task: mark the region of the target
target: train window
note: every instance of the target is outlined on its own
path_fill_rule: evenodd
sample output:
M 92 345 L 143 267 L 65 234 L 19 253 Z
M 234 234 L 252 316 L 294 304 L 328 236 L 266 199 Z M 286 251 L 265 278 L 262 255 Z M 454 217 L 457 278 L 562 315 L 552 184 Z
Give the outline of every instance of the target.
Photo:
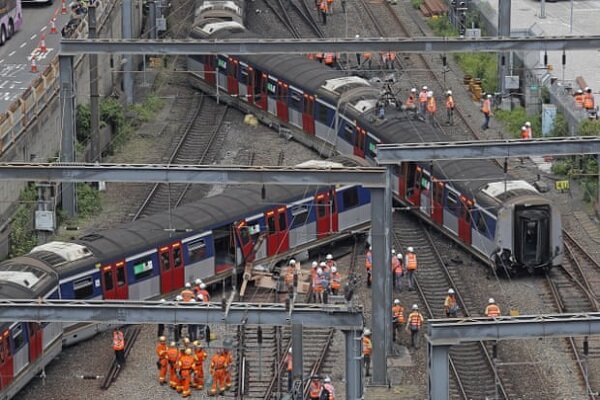
M 286 214 L 285 212 L 281 212 L 279 215 L 279 230 L 282 231 L 286 230 L 287 228 L 287 221 Z
M 448 192 L 447 196 L 447 200 L 446 204 L 449 211 L 455 214 L 457 214 L 460 208 L 460 206 L 458 203 L 458 197 L 452 192 Z
M 74 295 L 75 299 L 85 299 L 89 297 L 93 294 L 93 277 L 87 277 L 73 282 Z
M 104 280 L 105 290 L 108 291 L 112 290 L 114 288 L 113 279 L 113 273 L 109 266 L 103 273 L 104 277 Z
M 354 136 L 354 128 L 350 123 L 346 122 L 342 131 L 343 137 L 343 139 L 349 143 L 355 143 Z M 320 107 L 323 108 L 323 106 Z
M 217 67 L 221 69 L 226 70 L 227 68 L 227 64 L 226 60 L 219 58 L 217 62 Z
M 433 197 L 434 201 L 436 204 L 440 204 L 442 203 L 443 185 L 438 182 L 437 181 L 433 187 Z
M 13 330 L 12 335 L 15 351 L 17 351 L 21 348 L 22 348 L 25 343 L 25 339 L 22 324 L 18 324 Z
M 431 187 L 430 186 L 429 176 L 425 175 L 424 174 L 421 178 L 421 180 L 420 185 L 422 189 L 427 190 Z
M 359 205 L 359 201 L 358 190 L 356 187 L 351 187 L 353 188 L 346 189 L 342 194 L 343 203 L 344 209 L 347 209 L 355 207 Z
M 335 214 L 337 208 L 335 191 L 331 190 L 329 194 L 331 209 L 331 213 Z
M 180 247 L 176 247 L 173 249 L 173 253 L 174 267 L 178 267 L 182 265 L 181 251 L 181 247 L 179 246 Z
M 139 280 L 148 277 L 152 275 L 153 265 L 152 260 L 149 256 L 147 258 L 135 261 L 133 265 L 134 275 L 136 280 Z
M 302 225 L 307 221 L 309 213 L 308 212 L 308 206 L 306 205 L 296 205 L 291 208 L 292 220 L 292 227 L 294 227 Z
M 326 125 L 330 125 L 331 124 L 331 120 L 330 116 L 329 107 L 328 107 L 321 103 L 319 103 L 318 106 L 318 112 L 316 116 L 316 119 L 320 122 Z M 350 125 L 350 140 L 346 140 L 351 143 L 352 142 L 353 126 Z M 349 126 L 349 122 L 346 122 L 346 126 Z
M 121 267 L 117 267 L 117 283 L 118 287 L 120 287 L 126 284 L 126 280 L 125 267 L 123 266 L 119 266 Z
M 326 213 L 326 210 L 324 202 L 321 200 L 320 199 L 317 203 L 317 207 L 318 215 L 319 218 L 325 217 Z
M 239 81 L 240 84 L 248 84 L 248 71 L 246 66 L 241 66 Z
M 375 158 L 377 155 L 377 143 L 370 141 L 369 140 L 367 151 L 367 156 L 371 158 Z
M 267 217 L 267 225 L 268 233 L 270 234 L 276 232 L 275 224 L 275 220 L 273 215 Z
M 170 263 L 169 252 L 165 251 L 160 254 L 162 267 L 164 271 L 166 271 L 170 269 Z
M 270 80 L 267 84 L 267 89 L 270 94 L 275 95 L 277 90 L 277 86 L 275 82 L 271 81 Z
M 188 251 L 190 263 L 194 263 L 203 260 L 206 256 L 207 251 L 206 250 L 206 244 L 204 239 L 196 239 L 188 244 Z M 249 239 L 248 233 L 248 229 L 242 229 L 245 233 L 247 238 Z
M 302 94 L 294 90 L 291 90 L 289 105 L 292 108 L 298 111 L 302 111 L 303 98 Z

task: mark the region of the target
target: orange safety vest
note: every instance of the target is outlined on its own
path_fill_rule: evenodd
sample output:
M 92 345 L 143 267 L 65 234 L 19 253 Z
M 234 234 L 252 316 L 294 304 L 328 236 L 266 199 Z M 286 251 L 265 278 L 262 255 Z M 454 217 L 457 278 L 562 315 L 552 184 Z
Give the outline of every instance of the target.
M 331 274 L 331 288 L 335 290 L 339 289 L 341 286 L 341 278 L 338 272 L 336 272 Z
M 397 323 L 403 323 L 405 322 L 404 313 L 404 308 L 400 305 L 394 305 L 392 308 L 393 317 L 394 317 Z
M 196 367 L 200 366 L 201 367 L 203 362 L 207 357 L 207 353 L 203 350 L 205 349 L 203 349 L 195 350 L 195 351 L 194 355 L 196 359 Z
M 392 270 L 394 273 L 401 274 L 402 272 L 402 267 L 400 262 L 396 256 L 394 255 L 393 255 L 391 260 Z
M 287 366 L 287 371 L 290 372 L 293 370 L 293 359 L 291 354 L 289 352 L 286 356 L 285 362 Z
M 123 350 L 125 346 L 124 336 L 122 331 L 117 331 L 113 332 L 113 349 L 116 350 Z
M 527 128 L 528 138 L 528 139 L 532 139 L 533 137 L 532 129 L 531 127 Z
M 423 321 L 423 316 L 417 311 L 413 311 L 409 316 L 409 323 L 411 326 L 415 326 L 418 328 L 422 327 Z
M 594 98 L 592 93 L 586 93 L 584 94 L 583 105 L 585 109 L 593 109 L 594 107 Z
M 449 109 L 453 109 L 455 106 L 454 100 L 452 96 L 450 95 L 451 96 L 447 96 L 446 103 L 446 108 Z
M 192 290 L 188 289 L 184 289 L 181 293 L 181 295 L 184 303 L 185 302 L 190 302 L 194 297 L 194 293 Z
M 179 359 L 178 364 L 179 369 L 184 370 L 191 370 L 194 366 L 194 356 L 185 354 Z
M 293 284 L 294 276 L 294 272 L 293 267 L 288 267 L 288 269 L 284 278 L 285 284 L 288 286 L 292 286 Z
M 204 302 L 209 302 L 210 300 L 210 296 L 209 292 L 205 289 L 201 289 L 198 291 L 198 295 L 202 295 L 204 299 Z
M 324 62 L 325 62 L 326 65 L 332 65 L 334 61 L 334 54 L 332 53 L 326 53 Z
M 327 400 L 335 400 L 335 391 L 333 385 L 330 383 L 325 383 L 323 386 L 326 391 L 327 389 L 327 392 L 329 395 Z
M 372 352 L 372 344 L 371 339 L 365 336 L 364 338 L 363 336 L 363 355 L 370 356 Z
M 484 114 L 489 114 L 491 111 L 491 100 L 489 99 L 485 99 L 483 102 L 481 110 Z
M 319 399 L 322 391 L 321 383 L 320 382 L 316 380 L 312 380 L 310 385 L 309 392 L 309 397 L 312 399 Z
M 313 276 L 312 284 L 313 290 L 314 291 L 318 293 L 323 291 L 323 288 L 321 284 L 321 278 L 316 272 Z
M 490 304 L 486 307 L 485 312 L 486 316 L 489 317 L 496 317 L 500 316 L 500 308 L 495 304 Z
M 445 308 L 447 312 L 449 310 L 455 306 L 457 302 L 455 296 L 447 295 L 449 296 L 446 296 L 445 304 Z
M 416 254 L 412 253 L 408 253 L 406 257 L 407 257 L 407 270 L 416 270 L 417 268 L 417 261 Z
M 367 52 L 362 54 L 364 55 L 363 56 L 365 60 L 367 60 L 371 59 L 371 53 Z
M 415 98 L 411 93 L 405 103 L 407 107 L 408 106 L 414 106 L 415 104 Z
M 584 99 L 584 95 L 581 93 L 575 95 L 575 102 L 578 108 L 579 106 L 579 108 L 583 107 Z
M 421 91 L 419 94 L 419 102 L 422 103 L 426 103 L 427 101 L 427 92 L 425 91 Z
M 434 97 L 429 97 L 427 100 L 427 111 L 430 113 L 435 113 L 437 110 L 437 105 Z
M 368 251 L 366 255 L 365 264 L 365 266 L 368 271 L 372 269 L 372 252 L 370 251 Z

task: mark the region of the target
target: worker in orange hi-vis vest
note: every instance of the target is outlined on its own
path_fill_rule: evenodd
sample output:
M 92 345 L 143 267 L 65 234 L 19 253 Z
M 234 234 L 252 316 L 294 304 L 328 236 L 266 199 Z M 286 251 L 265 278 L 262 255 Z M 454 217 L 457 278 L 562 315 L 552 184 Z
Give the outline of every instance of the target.
M 226 357 L 223 353 L 225 350 L 221 349 L 216 353 L 214 354 L 211 360 L 210 367 L 210 372 L 212 376 L 212 383 L 210 391 L 210 395 L 212 396 L 216 395 L 218 390 L 222 394 L 226 391 L 225 380 L 225 371 L 228 366 L 226 361 Z
M 293 380 L 293 363 L 292 348 L 290 347 L 286 356 L 284 361 L 286 366 L 286 370 L 288 375 L 288 392 L 291 392 L 292 388 Z
M 427 86 L 423 86 L 421 91 L 418 96 L 419 107 L 418 111 L 420 116 L 424 118 L 425 117 L 427 100 L 428 88 Z
M 224 348 L 223 352 L 223 356 L 227 365 L 225 369 L 225 386 L 227 390 L 231 388 L 232 384 L 231 373 L 231 368 L 233 364 L 233 359 L 232 350 L 233 344 L 230 339 L 226 339 L 223 343 Z
M 405 321 L 404 311 L 404 307 L 400 303 L 400 299 L 395 299 L 394 304 L 392 308 L 393 328 L 393 341 L 396 341 L 397 337 L 397 333 L 401 328 Z
M 195 359 L 194 376 L 194 388 L 201 390 L 204 388 L 204 374 L 203 363 L 207 358 L 207 354 L 205 350 L 204 350 L 200 341 L 194 341 L 195 350 L 194 355 Z
M 183 302 L 187 303 L 195 297 L 193 289 L 192 291 L 192 286 L 190 282 L 186 282 L 188 283 L 185 283 L 185 287 L 180 294 L 182 297 Z
M 405 265 L 408 276 L 407 278 L 408 282 L 409 290 L 410 291 L 414 290 L 414 275 L 417 269 L 417 257 L 414 251 L 413 247 L 408 247 L 404 265 Z
M 447 121 L 447 125 L 453 125 L 453 115 L 455 106 L 455 102 L 451 90 L 446 91 L 446 101 Z
M 501 315 L 501 311 L 499 307 L 493 298 L 490 298 L 484 312 L 485 316 L 495 318 L 500 316 Z
M 157 367 L 159 370 L 159 383 L 163 386 L 166 382 L 166 377 L 168 365 L 168 360 L 167 351 L 168 347 L 166 341 L 166 336 L 161 336 L 156 346 L 156 354 L 158 359 L 157 362 Z
M 339 273 L 338 271 L 337 273 L 337 267 L 333 266 L 332 268 L 331 266 L 330 283 L 331 291 L 333 295 L 338 295 L 339 291 L 341 287 L 341 277 Z
M 365 372 L 365 374 L 368 378 L 370 375 L 370 369 L 372 349 L 371 332 L 369 329 L 365 329 L 363 334 L 362 343 L 363 357 Z
M 124 356 L 125 345 L 124 334 L 119 328 L 115 328 L 113 332 L 113 338 L 112 345 L 118 365 L 121 366 L 125 363 L 125 354 Z
M 417 349 L 419 348 L 419 333 L 424 322 L 424 318 L 420 312 L 417 304 L 413 304 L 412 311 L 409 315 L 407 320 L 406 331 L 411 330 L 411 346 Z
M 526 121 L 525 124 L 526 129 L 527 127 L 528 135 L 528 139 L 533 139 L 533 133 L 531 123 L 530 121 Z
M 328 13 L 331 15 L 333 15 L 333 4 L 334 0 L 327 0 L 328 9 Z
M 486 130 L 489 129 L 490 116 L 492 115 L 492 109 L 491 98 L 492 98 L 491 94 L 487 94 L 482 104 L 481 111 L 484 115 L 484 122 L 482 126 L 482 130 Z
M 181 393 L 183 398 L 189 397 L 191 395 L 191 391 L 190 387 L 192 379 L 192 372 L 195 366 L 195 360 L 192 354 L 193 353 L 191 348 L 186 348 L 184 353 L 179 359 L 177 363 L 178 368 L 181 378 L 181 385 L 182 389 Z
M 366 254 L 365 263 L 365 267 L 367 274 L 367 286 L 369 287 L 371 286 L 372 278 L 372 248 L 370 245 L 369 248 Z
M 326 25 L 327 19 L 328 9 L 327 0 L 322 0 L 319 6 L 320 12 L 321 12 L 322 20 L 323 24 Z
M 433 91 L 428 91 L 427 96 L 427 101 L 426 106 L 428 121 L 431 123 L 435 122 L 434 121 L 435 114 L 437 111 L 437 104 L 435 98 L 433 94 Z

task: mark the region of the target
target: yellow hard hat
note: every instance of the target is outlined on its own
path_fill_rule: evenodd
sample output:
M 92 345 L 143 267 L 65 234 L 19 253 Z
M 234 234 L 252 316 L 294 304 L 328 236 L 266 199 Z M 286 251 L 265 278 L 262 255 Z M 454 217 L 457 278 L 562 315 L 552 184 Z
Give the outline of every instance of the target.
M 202 347 L 202 345 L 200 341 L 197 340 L 193 342 L 194 346 L 198 347 Z
M 187 355 L 191 355 L 192 354 L 192 350 L 189 348 L 185 350 L 185 354 Z
M 164 336 L 160 336 L 159 339 L 160 342 L 166 342 L 166 337 Z
M 184 337 L 183 339 L 183 343 L 186 344 L 186 345 L 190 343 L 190 339 L 188 337 Z

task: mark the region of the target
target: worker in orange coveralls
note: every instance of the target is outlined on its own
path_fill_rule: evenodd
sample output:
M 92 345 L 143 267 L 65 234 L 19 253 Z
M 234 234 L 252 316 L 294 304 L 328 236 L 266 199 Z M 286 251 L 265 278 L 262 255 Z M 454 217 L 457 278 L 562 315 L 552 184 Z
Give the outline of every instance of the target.
M 167 349 L 168 349 L 166 342 L 166 337 L 162 335 L 159 339 L 159 342 L 156 346 L 156 353 L 158 358 L 157 365 L 159 372 L 159 383 L 163 386 L 166 382 L 166 378 L 168 363 Z
M 220 349 L 217 353 L 214 354 L 211 360 L 210 367 L 210 372 L 212 376 L 212 383 L 210 391 L 210 395 L 213 396 L 217 394 L 217 390 L 222 394 L 226 391 L 225 380 L 225 372 L 228 366 L 226 357 L 224 354 L 224 349 Z
M 192 378 L 192 370 L 194 369 L 195 363 L 194 357 L 192 354 L 192 348 L 186 348 L 183 355 L 180 358 L 177 364 L 181 377 L 181 383 L 182 391 L 181 393 L 183 398 L 189 397 L 191 394 L 190 386 Z
M 224 348 L 223 353 L 224 358 L 225 356 L 225 361 L 227 366 L 225 370 L 225 386 L 228 391 L 232 385 L 231 376 L 231 371 L 230 369 L 233 363 L 233 356 L 231 351 L 232 347 L 232 342 L 230 339 L 226 339 L 223 343 Z
M 172 341 L 169 345 L 167 349 L 167 357 L 169 365 L 170 380 L 169 384 L 172 389 L 176 389 L 179 384 L 179 381 L 176 370 L 178 358 L 179 358 L 179 351 L 176 342 Z
M 195 376 L 194 381 L 194 388 L 201 390 L 204 388 L 204 375 L 203 364 L 207 357 L 206 351 L 204 350 L 200 341 L 194 341 L 195 351 L 195 367 L 194 372 Z

